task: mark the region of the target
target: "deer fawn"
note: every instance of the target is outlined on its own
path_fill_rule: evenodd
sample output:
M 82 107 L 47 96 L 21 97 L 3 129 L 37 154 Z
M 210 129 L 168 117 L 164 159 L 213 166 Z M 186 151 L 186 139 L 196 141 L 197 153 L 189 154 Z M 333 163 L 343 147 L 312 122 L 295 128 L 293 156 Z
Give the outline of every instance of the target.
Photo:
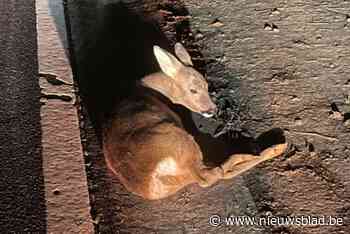
M 216 106 L 209 97 L 207 83 L 203 76 L 192 67 L 192 62 L 189 54 L 181 44 L 177 43 L 175 47 L 175 53 L 179 60 L 171 54 L 155 45 L 153 50 L 162 72 L 149 75 L 143 78 L 137 89 L 137 95 L 131 100 L 127 100 L 121 103 L 109 125 L 104 131 L 103 149 L 108 168 L 118 177 L 121 182 L 129 191 L 146 199 L 160 199 L 173 194 L 185 186 L 196 182 L 202 187 L 207 187 L 222 179 L 229 179 L 251 168 L 264 161 L 280 155 L 287 149 L 287 143 L 275 145 L 262 151 L 260 155 L 236 154 L 229 157 L 221 166 L 208 168 L 203 163 L 203 156 L 200 148 L 194 139 L 183 127 L 182 119 L 163 101 L 165 95 L 172 103 L 181 105 L 206 117 L 210 117 L 215 114 Z

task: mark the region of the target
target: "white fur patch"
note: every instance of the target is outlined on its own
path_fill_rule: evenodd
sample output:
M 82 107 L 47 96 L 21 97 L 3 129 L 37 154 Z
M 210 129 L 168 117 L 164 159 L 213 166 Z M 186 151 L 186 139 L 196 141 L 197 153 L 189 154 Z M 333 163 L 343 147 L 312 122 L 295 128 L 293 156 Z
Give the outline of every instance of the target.
M 178 167 L 176 161 L 172 158 L 166 158 L 164 159 L 158 163 L 152 176 L 152 178 L 149 185 L 150 196 L 154 199 L 158 199 L 168 195 L 169 191 L 168 192 L 169 186 L 169 185 L 164 184 L 164 182 L 159 179 L 163 176 L 176 176 L 177 174 Z
M 202 116 L 206 118 L 210 118 L 214 116 L 214 114 L 208 113 L 202 113 Z
M 166 175 L 176 175 L 178 170 L 176 161 L 172 158 L 167 158 L 158 163 L 158 164 L 155 171 L 159 176 Z

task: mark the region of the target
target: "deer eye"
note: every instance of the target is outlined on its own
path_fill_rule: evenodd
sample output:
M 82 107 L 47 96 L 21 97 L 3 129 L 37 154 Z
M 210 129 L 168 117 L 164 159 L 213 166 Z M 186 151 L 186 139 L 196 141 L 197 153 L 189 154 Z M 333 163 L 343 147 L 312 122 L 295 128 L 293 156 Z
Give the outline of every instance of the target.
M 198 93 L 197 90 L 193 89 L 190 89 L 190 92 L 193 94 L 197 94 Z

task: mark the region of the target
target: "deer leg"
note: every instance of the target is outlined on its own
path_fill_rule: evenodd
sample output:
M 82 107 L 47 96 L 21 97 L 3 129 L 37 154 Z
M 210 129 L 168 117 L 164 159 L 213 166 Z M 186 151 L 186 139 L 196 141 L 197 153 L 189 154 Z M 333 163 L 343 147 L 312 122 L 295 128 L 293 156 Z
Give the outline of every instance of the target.
M 275 145 L 266 149 L 262 152 L 261 151 L 260 156 L 253 155 L 249 154 L 240 154 L 232 155 L 226 162 L 221 165 L 221 167 L 223 170 L 223 179 L 229 179 L 234 177 L 252 168 L 258 164 L 262 162 L 273 158 L 280 155 L 286 151 L 288 144 L 284 143 L 285 144 L 281 144 Z
M 229 179 L 234 177 L 252 168 L 258 164 L 264 161 L 271 159 L 280 155 L 286 151 L 288 143 L 281 144 L 275 145 L 264 150 L 259 156 L 248 154 L 235 154 L 231 156 L 228 160 L 219 167 L 210 168 L 206 168 L 201 164 L 200 169 L 196 170 L 195 176 L 198 183 L 201 187 L 209 187 L 215 183 L 219 180 L 224 179 Z
M 224 173 L 223 169 L 220 167 L 215 167 L 213 168 L 203 168 L 198 171 L 197 176 L 197 180 L 198 184 L 202 187 L 208 187 L 212 185 L 218 181 L 222 179 L 223 179 Z

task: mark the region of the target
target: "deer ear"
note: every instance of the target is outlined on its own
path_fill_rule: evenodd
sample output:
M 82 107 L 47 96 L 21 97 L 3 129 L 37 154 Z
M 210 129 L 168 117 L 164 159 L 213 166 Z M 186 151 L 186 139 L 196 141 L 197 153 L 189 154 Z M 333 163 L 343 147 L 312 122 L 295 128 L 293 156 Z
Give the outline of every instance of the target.
M 178 58 L 186 65 L 190 66 L 194 66 L 193 65 L 191 58 L 191 57 L 188 52 L 182 44 L 178 42 L 177 44 L 176 42 L 174 49 L 175 47 L 175 53 Z
M 172 78 L 175 78 L 178 72 L 181 68 L 183 66 L 176 58 L 176 57 L 171 54 L 158 46 L 154 46 L 153 48 L 154 54 L 159 64 L 162 71 L 168 76 Z

